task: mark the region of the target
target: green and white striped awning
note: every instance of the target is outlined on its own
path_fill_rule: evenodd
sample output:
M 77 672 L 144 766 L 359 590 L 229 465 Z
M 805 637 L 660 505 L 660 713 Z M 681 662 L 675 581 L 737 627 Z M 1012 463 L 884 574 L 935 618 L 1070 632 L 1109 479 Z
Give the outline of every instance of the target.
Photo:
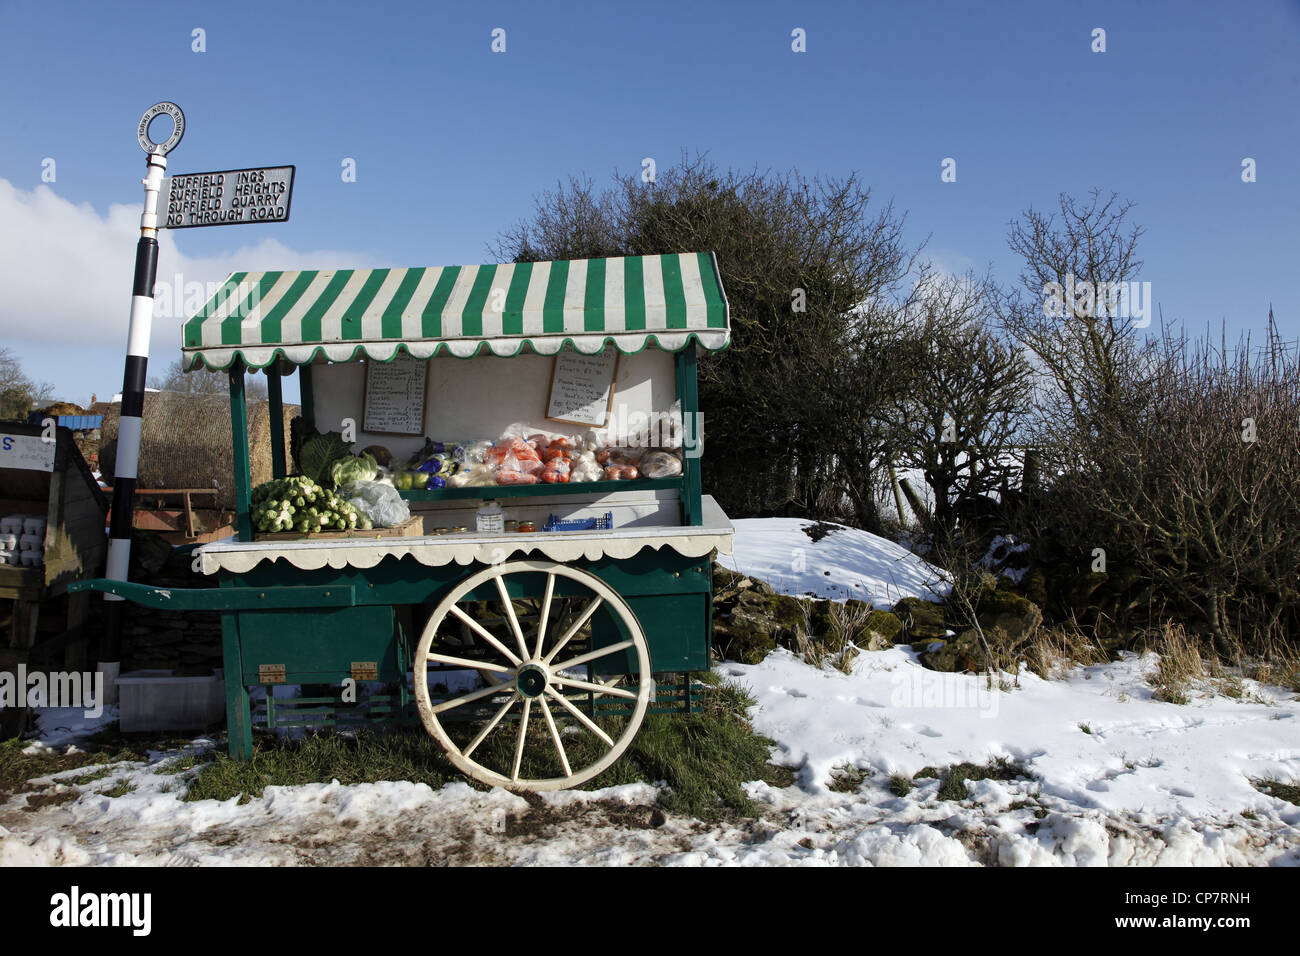
M 251 368 L 263 368 L 282 358 L 299 365 L 317 360 L 348 361 L 363 357 L 388 362 L 401 350 L 421 359 L 444 353 L 465 359 L 482 353 L 511 357 L 525 350 L 550 356 L 567 346 L 591 355 L 611 344 L 625 354 L 651 346 L 678 352 L 694 342 L 711 351 L 725 348 L 729 341 L 729 309 L 712 253 L 686 253 L 654 256 L 434 268 L 232 273 L 210 301 L 183 325 L 184 367 L 228 368 L 238 358 Z

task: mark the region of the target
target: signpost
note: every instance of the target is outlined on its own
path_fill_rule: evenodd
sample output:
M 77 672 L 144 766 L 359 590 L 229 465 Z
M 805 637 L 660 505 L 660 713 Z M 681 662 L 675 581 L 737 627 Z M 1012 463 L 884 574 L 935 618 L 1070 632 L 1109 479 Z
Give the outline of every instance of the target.
M 153 105 L 142 115 L 137 132 L 138 142 L 147 155 L 144 209 L 137 248 L 120 418 L 106 573 L 107 578 L 127 582 L 146 375 L 154 302 L 153 297 L 157 263 L 157 229 L 231 224 L 281 222 L 288 220 L 294 166 L 270 167 L 196 174 L 164 178 L 167 156 L 179 143 L 185 131 L 185 116 L 176 104 L 164 101 Z M 115 702 L 121 657 L 122 598 L 106 592 L 106 634 L 100 657 L 108 703 Z M 172 119 L 171 135 L 160 143 L 151 139 L 150 126 L 163 115 Z M 279 377 L 272 377 L 268 388 L 278 395 Z

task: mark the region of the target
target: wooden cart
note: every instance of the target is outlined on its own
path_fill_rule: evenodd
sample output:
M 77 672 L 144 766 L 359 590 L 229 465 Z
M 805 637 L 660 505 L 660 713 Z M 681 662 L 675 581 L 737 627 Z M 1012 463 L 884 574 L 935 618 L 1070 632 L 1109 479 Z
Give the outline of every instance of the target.
M 105 580 L 89 586 L 153 606 L 222 611 L 230 754 L 241 759 L 251 755 L 253 723 L 317 725 L 364 719 L 419 721 L 461 770 L 483 781 L 519 789 L 557 789 L 588 782 L 619 758 L 650 711 L 688 712 L 700 703 L 690 674 L 710 667 L 711 554 L 731 549 L 733 527 L 714 501 L 701 493 L 696 351 L 724 349 L 730 340 L 728 308 L 713 255 L 694 254 L 426 269 L 237 273 L 185 327 L 185 365 L 229 370 L 239 534 L 195 549 L 197 563 L 220 587 L 182 593 Z M 495 437 L 513 422 L 534 422 L 579 436 L 586 427 L 544 420 L 555 385 L 558 356 L 615 354 L 618 366 L 604 427 L 617 443 L 616 417 L 674 423 L 684 448 L 682 473 L 668 478 L 403 491 L 426 533 L 384 538 L 257 540 L 251 526 L 243 377 L 248 369 L 266 369 L 273 422 L 280 422 L 281 374 L 297 369 L 304 416 L 324 431 L 354 425 L 356 448 L 383 442 L 401 458 L 426 438 Z M 376 363 L 423 363 L 424 399 L 417 430 L 405 436 L 374 432 Z M 474 510 L 486 499 L 497 500 L 509 516 L 542 524 L 549 514 L 578 519 L 609 513 L 612 530 L 432 534 L 435 528 L 473 527 Z M 284 699 L 273 691 L 280 683 L 319 690 Z M 283 448 L 284 434 L 272 432 L 273 448 Z

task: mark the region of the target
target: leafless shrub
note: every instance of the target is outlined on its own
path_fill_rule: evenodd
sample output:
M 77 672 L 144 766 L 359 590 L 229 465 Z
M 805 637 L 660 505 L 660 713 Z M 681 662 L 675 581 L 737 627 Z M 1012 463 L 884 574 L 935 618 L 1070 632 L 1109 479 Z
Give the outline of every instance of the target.
M 1165 333 L 1147 375 L 1120 383 L 1126 414 L 1101 424 L 1089 434 L 1076 436 L 1075 448 L 1085 463 L 1066 470 L 1053 494 L 1062 534 L 1087 548 L 1102 547 L 1107 553 L 1108 570 L 1127 572 L 1149 587 L 1149 604 L 1156 616 L 1203 623 L 1218 656 L 1231 660 L 1238 641 L 1255 653 L 1270 641 L 1286 641 L 1300 626 L 1300 539 L 1293 531 L 1300 526 L 1300 378 L 1295 349 L 1271 334 L 1263 349 L 1252 348 L 1248 339 L 1233 348 Z

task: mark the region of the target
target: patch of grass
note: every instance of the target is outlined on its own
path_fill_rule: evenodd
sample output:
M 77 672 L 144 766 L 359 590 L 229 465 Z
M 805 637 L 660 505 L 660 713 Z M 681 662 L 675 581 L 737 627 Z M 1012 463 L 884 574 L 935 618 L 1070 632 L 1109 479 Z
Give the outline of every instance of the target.
M 43 792 L 29 793 L 26 798 L 23 810 L 27 812 L 35 812 L 45 807 L 61 805 L 76 800 L 80 794 L 67 790 L 57 793 Z
M 154 768 L 153 772 L 157 774 L 172 775 L 179 774 L 211 762 L 211 753 L 202 751 L 188 753 L 176 759 L 167 761 Z
M 1190 693 L 1196 682 L 1207 676 L 1207 668 L 1195 639 L 1189 636 L 1180 624 L 1166 623 L 1161 633 L 1157 635 L 1153 644 L 1159 658 L 1156 670 L 1147 678 L 1154 691 L 1153 699 L 1185 706 L 1190 700 Z
M 112 768 L 106 766 L 94 771 L 79 775 L 70 779 L 61 782 L 79 786 L 88 784 L 104 778 L 110 775 Z
M 1220 694 L 1231 699 L 1241 700 L 1246 694 L 1246 688 L 1243 680 L 1239 677 L 1235 675 L 1230 675 L 1217 679 L 1216 683 Z
M 1252 781 L 1252 785 L 1262 793 L 1282 800 L 1300 806 L 1300 786 L 1295 783 L 1287 783 L 1276 780 L 1260 779 Z
M 889 780 L 889 790 L 895 796 L 901 798 L 905 797 L 912 792 L 915 786 L 913 779 L 902 773 L 894 773 Z
M 741 784 L 758 779 L 776 787 L 789 786 L 793 779 L 790 771 L 767 763 L 773 741 L 757 734 L 747 721 L 747 711 L 756 701 L 745 689 L 726 681 L 715 694 L 706 695 L 702 713 L 687 715 L 650 715 L 621 760 L 587 786 L 595 788 L 636 781 L 666 781 L 670 789 L 659 801 L 665 810 L 708 820 L 757 815 L 758 809 L 744 793 Z
M 26 789 L 28 781 L 33 778 L 48 776 L 75 769 L 94 763 L 102 763 L 108 760 L 103 755 L 78 751 L 70 754 L 55 752 L 23 753 L 24 748 L 30 745 L 30 741 L 11 739 L 0 744 L 0 799 Z
M 794 782 L 791 771 L 767 763 L 773 742 L 753 732 L 746 712 L 756 701 L 740 686 L 725 680 L 704 694 L 701 712 L 688 715 L 649 715 L 621 759 L 583 788 L 594 789 L 639 781 L 665 781 L 670 789 L 659 801 L 664 810 L 706 819 L 757 815 L 758 810 L 740 786 L 757 779 L 781 788 Z M 218 752 L 200 771 L 184 795 L 185 801 L 239 798 L 241 803 L 262 795 L 267 786 L 290 786 L 337 780 L 344 784 L 400 780 L 422 782 L 437 790 L 447 782 L 460 779 L 481 787 L 455 769 L 436 742 L 419 727 L 402 730 L 348 734 L 325 732 L 307 735 L 298 741 L 281 742 L 269 735 L 258 735 L 252 759 L 243 763 Z M 544 721 L 532 720 L 521 775 L 529 777 L 561 775 Z M 513 753 L 514 733 L 494 733 L 481 745 L 474 758 L 487 766 L 498 766 Z M 589 733 L 565 738 L 566 751 L 573 767 L 591 763 L 592 746 L 600 746 Z M 615 737 L 619 719 L 607 721 L 605 729 Z
M 120 797 L 135 791 L 137 787 L 125 778 L 119 778 L 114 786 L 108 790 L 102 791 L 102 795 L 112 798 Z
M 846 764 L 831 769 L 831 781 L 829 787 L 833 792 L 852 793 L 857 791 L 868 776 L 868 772 Z
M 1300 694 L 1300 660 L 1284 656 L 1275 656 L 1268 660 L 1252 662 L 1245 666 L 1245 675 L 1261 684 L 1283 687 Z
M 931 778 L 940 778 L 941 782 L 938 792 L 938 798 L 947 801 L 960 801 L 968 798 L 966 782 L 989 779 L 998 780 L 1031 779 L 1031 776 L 1024 767 L 1011 761 L 1009 758 L 1001 757 L 982 765 L 963 762 L 944 769 L 929 767 L 924 768 L 915 775 L 914 779 Z
M 1049 812 L 1034 800 L 1016 800 L 1008 808 L 1008 812 L 1012 812 L 1022 810 L 1031 810 L 1036 819 L 1040 820 L 1046 817 Z
M 1090 725 L 1086 724 L 1080 724 L 1079 727 L 1082 732 L 1089 735 L 1093 735 L 1093 730 Z
M 266 786 L 293 786 L 337 780 L 344 784 L 402 780 L 425 783 L 435 790 L 451 779 L 463 779 L 446 758 L 437 743 L 421 730 L 346 734 L 326 732 L 308 734 L 298 741 L 280 741 L 270 734 L 258 734 L 250 761 L 238 761 L 218 752 L 190 784 L 183 799 L 187 801 L 240 798 L 240 804 L 262 795 Z
M 1062 676 L 1073 667 L 1094 665 L 1109 662 L 1110 655 L 1097 640 L 1094 633 L 1072 621 L 1046 626 L 1040 626 L 1034 630 L 1022 652 L 1023 658 L 1029 669 L 1043 680 Z

